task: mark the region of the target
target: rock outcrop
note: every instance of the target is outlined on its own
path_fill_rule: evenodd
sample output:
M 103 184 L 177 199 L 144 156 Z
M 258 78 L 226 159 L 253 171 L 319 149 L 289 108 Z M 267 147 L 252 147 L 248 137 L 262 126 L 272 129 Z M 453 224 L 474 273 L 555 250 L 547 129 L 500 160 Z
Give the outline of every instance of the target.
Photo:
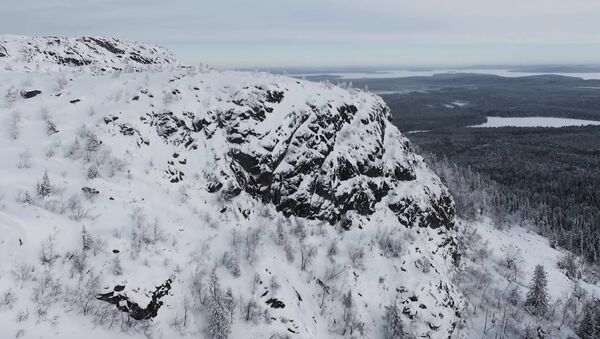
M 285 81 L 279 84 L 247 84 L 236 89 L 230 88 L 231 96 L 222 96 L 216 106 L 208 111 L 154 112 L 142 117 L 142 121 L 155 128 L 156 132 L 164 141 L 183 148 L 188 157 L 194 157 L 199 141 L 211 143 L 216 133 L 220 135 L 219 141 L 225 143 L 215 148 L 226 150 L 227 171 L 214 176 L 207 190 L 216 193 L 227 181 L 229 187 L 239 187 L 260 201 L 274 204 L 283 214 L 328 221 L 333 224 L 341 221 L 347 213 L 352 212 L 365 216 L 373 214 L 377 204 L 386 198 L 387 207 L 396 213 L 400 222 L 405 226 L 436 227 L 453 226 L 454 204 L 446 189 L 413 151 L 409 142 L 391 123 L 389 110 L 381 99 L 364 92 L 329 95 L 339 90 L 317 85 L 308 92 L 306 83 Z M 184 179 L 181 172 L 172 168 L 168 171 L 174 183 Z

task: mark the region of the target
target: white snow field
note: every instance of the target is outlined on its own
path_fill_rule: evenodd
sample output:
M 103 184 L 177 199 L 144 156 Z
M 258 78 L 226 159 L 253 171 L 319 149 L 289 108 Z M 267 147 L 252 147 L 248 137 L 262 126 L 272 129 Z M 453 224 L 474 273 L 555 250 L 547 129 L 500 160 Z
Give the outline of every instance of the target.
M 573 126 L 577 126 L 600 125 L 600 121 L 586 120 L 566 118 L 542 117 L 487 117 L 487 121 L 483 124 L 470 126 L 468 127 L 477 128 L 487 128 L 510 127 L 541 127 L 556 128 Z

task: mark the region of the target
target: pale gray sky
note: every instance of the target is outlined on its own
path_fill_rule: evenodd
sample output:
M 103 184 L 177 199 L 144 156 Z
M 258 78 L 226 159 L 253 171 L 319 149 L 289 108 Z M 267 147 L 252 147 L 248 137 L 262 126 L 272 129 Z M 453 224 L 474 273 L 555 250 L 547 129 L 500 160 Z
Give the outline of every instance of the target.
M 106 35 L 157 43 L 171 49 L 186 62 L 203 62 L 221 67 L 319 66 L 459 65 L 474 64 L 573 63 L 600 63 L 600 1 L 596 0 L 306 0 L 299 1 L 277 0 L 54 0 L 3 1 L 0 11 L 0 34 L 45 35 Z

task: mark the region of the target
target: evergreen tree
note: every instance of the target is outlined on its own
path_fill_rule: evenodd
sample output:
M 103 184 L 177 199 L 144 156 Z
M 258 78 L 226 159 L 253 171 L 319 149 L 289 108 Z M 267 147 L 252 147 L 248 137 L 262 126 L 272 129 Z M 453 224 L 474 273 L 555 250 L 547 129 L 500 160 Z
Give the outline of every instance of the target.
M 530 290 L 527 295 L 525 305 L 529 310 L 532 314 L 540 316 L 544 315 L 547 313 L 549 306 L 549 298 L 547 292 L 547 275 L 543 266 L 544 265 L 536 265 L 533 278 L 530 284 Z
M 37 184 L 37 192 L 39 196 L 43 198 L 49 196 L 52 192 L 52 186 L 49 179 L 48 174 L 46 169 L 43 176 L 42 181 L 42 182 Z
M 84 252 L 89 250 L 91 249 L 93 244 L 93 240 L 91 236 L 87 231 L 87 230 L 84 225 L 82 228 L 81 234 L 82 240 L 82 248 Z
M 227 339 L 231 331 L 231 325 L 229 316 L 225 301 L 222 295 L 219 284 L 218 278 L 216 275 L 216 271 L 214 268 L 210 277 L 209 287 L 210 291 L 209 310 L 209 332 L 211 337 L 215 339 Z
M 403 328 L 400 311 L 396 303 L 394 303 L 391 305 L 386 307 L 385 321 L 384 328 L 384 339 L 400 339 L 404 337 Z
M 577 334 L 583 339 L 589 339 L 596 338 L 600 337 L 600 300 L 594 299 L 585 306 L 583 318 L 577 330 Z

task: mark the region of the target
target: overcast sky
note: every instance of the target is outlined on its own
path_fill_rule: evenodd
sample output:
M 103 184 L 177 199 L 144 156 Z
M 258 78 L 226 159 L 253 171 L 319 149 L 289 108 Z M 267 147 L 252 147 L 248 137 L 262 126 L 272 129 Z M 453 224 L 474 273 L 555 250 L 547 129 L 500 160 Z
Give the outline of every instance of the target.
M 490 64 L 600 63 L 600 0 L 295 0 L 26 0 L 3 0 L 0 9 L 0 34 L 45 35 L 105 35 L 157 43 L 170 49 L 186 62 L 203 62 L 219 67 L 341 66 L 450 65 Z

